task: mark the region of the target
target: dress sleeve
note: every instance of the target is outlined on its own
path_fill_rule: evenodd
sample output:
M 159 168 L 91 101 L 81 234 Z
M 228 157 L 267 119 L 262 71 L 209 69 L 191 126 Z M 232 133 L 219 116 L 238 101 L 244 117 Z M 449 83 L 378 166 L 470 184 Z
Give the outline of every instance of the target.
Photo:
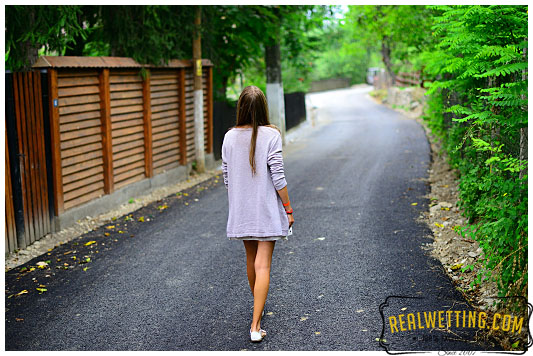
M 267 161 L 273 183 L 276 190 L 279 190 L 283 188 L 287 185 L 284 172 L 284 167 L 282 153 L 282 144 L 281 137 L 278 133 L 272 141 L 271 141 L 268 154 Z
M 225 137 L 223 142 L 222 149 L 222 165 L 223 179 L 226 189 L 228 189 L 228 175 L 227 158 L 226 148 L 227 149 L 226 139 Z

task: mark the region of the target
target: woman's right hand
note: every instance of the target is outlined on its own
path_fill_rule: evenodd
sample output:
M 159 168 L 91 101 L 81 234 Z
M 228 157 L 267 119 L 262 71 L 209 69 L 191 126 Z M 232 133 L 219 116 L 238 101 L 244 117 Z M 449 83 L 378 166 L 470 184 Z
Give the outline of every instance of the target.
M 294 222 L 294 219 L 292 214 L 287 214 L 289 223 L 289 227 L 291 227 Z

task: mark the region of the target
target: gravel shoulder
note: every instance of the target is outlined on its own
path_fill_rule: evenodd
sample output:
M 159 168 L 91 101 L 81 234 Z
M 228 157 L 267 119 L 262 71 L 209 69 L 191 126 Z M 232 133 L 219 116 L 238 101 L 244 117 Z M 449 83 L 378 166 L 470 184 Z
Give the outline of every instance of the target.
M 430 187 L 430 193 L 425 197 L 430 200 L 429 209 L 420 216 L 419 221 L 426 224 L 432 231 L 433 242 L 425 245 L 430 254 L 441 262 L 445 273 L 451 278 L 457 291 L 459 291 L 474 309 L 488 313 L 492 319 L 493 314 L 506 312 L 496 307 L 498 292 L 497 284 L 493 281 L 485 281 L 479 285 L 475 285 L 474 281 L 480 268 L 480 260 L 483 256 L 483 251 L 480 247 L 478 242 L 469 238 L 464 238 L 456 232 L 455 227 L 463 226 L 467 223 L 462 211 L 458 206 L 459 196 L 459 173 L 448 165 L 448 156 L 438 138 L 432 134 L 427 124 L 422 118 L 422 106 L 420 105 L 411 111 L 393 107 L 374 98 L 374 100 L 420 123 L 426 133 L 431 149 L 431 163 L 429 171 L 428 183 Z M 499 344 L 507 350 L 511 350 L 512 341 L 506 333 L 491 330 L 482 336 L 484 340 Z M 473 269 L 463 269 L 467 266 L 473 266 Z

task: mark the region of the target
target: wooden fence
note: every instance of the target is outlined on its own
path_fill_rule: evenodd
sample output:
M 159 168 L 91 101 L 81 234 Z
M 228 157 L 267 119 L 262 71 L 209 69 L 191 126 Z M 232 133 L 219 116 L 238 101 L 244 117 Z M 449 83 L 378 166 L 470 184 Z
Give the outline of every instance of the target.
M 190 163 L 195 159 L 194 94 L 193 62 L 186 60 L 173 60 L 163 67 L 140 65 L 130 58 L 110 57 L 60 57 L 42 56 L 33 67 L 41 69 L 29 72 L 6 74 L 10 79 L 6 86 L 7 97 L 6 114 L 6 252 L 25 247 L 52 231 L 52 218 L 129 185 Z M 212 63 L 208 60 L 202 60 L 204 132 L 204 148 L 207 154 L 212 153 L 213 130 Z
M 195 160 L 194 133 L 194 118 L 193 69 L 191 61 L 172 60 L 167 67 L 144 66 L 146 75 L 141 75 L 141 65 L 129 58 L 107 57 L 41 57 L 34 67 L 48 67 L 50 99 L 50 110 L 55 211 L 58 216 L 67 210 L 131 184 Z M 204 108 L 204 140 L 206 153 L 212 153 L 212 64 L 207 60 L 203 60 Z

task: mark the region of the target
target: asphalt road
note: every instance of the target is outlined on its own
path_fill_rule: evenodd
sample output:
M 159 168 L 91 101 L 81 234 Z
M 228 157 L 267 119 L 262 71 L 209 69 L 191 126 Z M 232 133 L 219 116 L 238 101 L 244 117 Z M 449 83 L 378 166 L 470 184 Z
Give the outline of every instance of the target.
M 266 314 L 262 323 L 268 334 L 262 343 L 252 344 L 249 340 L 252 300 L 245 273 L 245 256 L 242 242 L 228 240 L 225 234 L 227 214 L 227 194 L 220 177 L 188 190 L 186 196 L 173 196 L 135 212 L 128 222 L 124 217 L 6 273 L 5 350 L 383 350 L 379 343 L 383 327 L 380 305 L 390 296 L 416 296 L 422 299 L 389 298 L 382 310 L 385 323 L 390 315 L 412 312 L 469 309 L 436 260 L 432 259 L 423 247 L 431 241 L 429 228 L 416 221 L 421 212 L 428 209 L 428 184 L 424 181 L 430 161 L 429 146 L 423 130 L 416 122 L 374 102 L 368 95 L 369 88 L 332 91 L 313 95 L 310 101 L 318 107 L 316 128 L 285 148 L 285 169 L 295 220 L 293 237 L 276 243 Z M 391 350 L 484 350 L 473 339 L 471 329 L 462 335 L 463 340 L 426 339 L 422 330 L 391 334 L 386 322 L 383 336 Z M 20 269 L 50 260 L 50 268 L 20 273 Z M 36 289 L 41 283 L 47 290 L 40 294 Z M 451 335 L 437 330 L 432 336 Z M 16 296 L 24 288 L 28 293 Z

